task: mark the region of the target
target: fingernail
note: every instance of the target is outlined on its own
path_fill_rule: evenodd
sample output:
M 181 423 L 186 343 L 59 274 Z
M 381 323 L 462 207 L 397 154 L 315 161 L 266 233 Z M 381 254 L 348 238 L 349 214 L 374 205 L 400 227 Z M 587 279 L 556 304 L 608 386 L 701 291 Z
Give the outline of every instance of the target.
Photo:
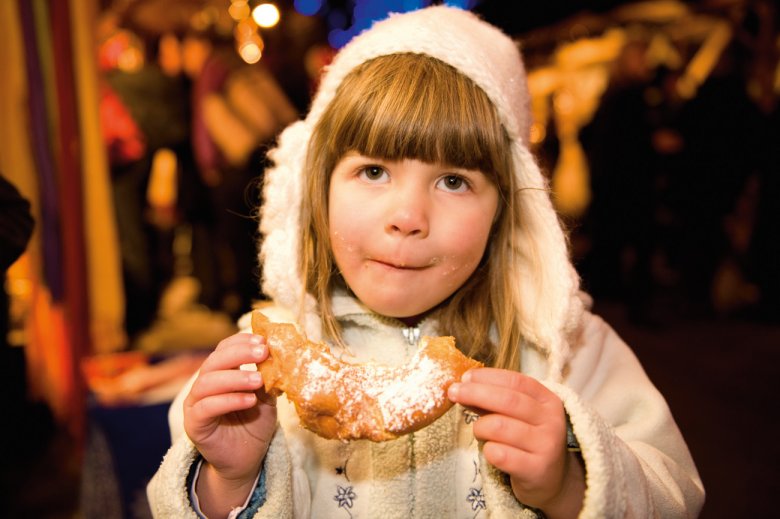
M 248 380 L 253 384 L 257 384 L 261 382 L 262 380 L 261 374 L 258 372 L 250 372 L 248 376 Z
M 448 392 L 448 396 L 451 400 L 455 400 L 457 399 L 460 388 L 460 384 L 458 383 L 454 383 L 449 387 Z
M 254 358 L 258 358 L 258 359 L 262 357 L 265 351 L 264 347 L 260 345 L 258 345 L 252 349 L 252 354 Z
M 471 371 L 468 371 L 462 376 L 461 381 L 464 382 L 469 382 L 471 379 L 472 378 Z
M 260 337 L 256 335 L 252 335 L 249 339 L 250 343 L 257 345 L 259 345 L 262 343 Z

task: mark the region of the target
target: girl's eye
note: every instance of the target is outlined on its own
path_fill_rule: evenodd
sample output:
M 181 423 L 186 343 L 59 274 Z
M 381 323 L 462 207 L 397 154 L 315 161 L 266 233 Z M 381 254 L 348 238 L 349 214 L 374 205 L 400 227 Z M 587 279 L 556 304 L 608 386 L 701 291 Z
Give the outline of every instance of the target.
M 360 177 L 368 181 L 373 182 L 386 181 L 388 175 L 385 169 L 379 166 L 373 165 L 362 167 L 359 173 Z
M 457 175 L 447 175 L 439 180 L 438 185 L 443 189 L 452 192 L 465 192 L 469 189 L 469 185 L 467 181 L 461 176 Z

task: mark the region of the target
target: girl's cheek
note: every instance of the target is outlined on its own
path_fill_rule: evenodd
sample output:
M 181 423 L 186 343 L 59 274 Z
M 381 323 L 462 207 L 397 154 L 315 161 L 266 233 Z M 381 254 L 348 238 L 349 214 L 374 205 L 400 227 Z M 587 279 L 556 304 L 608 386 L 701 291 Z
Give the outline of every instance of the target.
M 331 234 L 331 240 L 333 249 L 342 250 L 346 252 L 354 252 L 356 249 L 355 245 L 353 241 L 349 239 L 348 235 L 339 231 L 333 231 Z

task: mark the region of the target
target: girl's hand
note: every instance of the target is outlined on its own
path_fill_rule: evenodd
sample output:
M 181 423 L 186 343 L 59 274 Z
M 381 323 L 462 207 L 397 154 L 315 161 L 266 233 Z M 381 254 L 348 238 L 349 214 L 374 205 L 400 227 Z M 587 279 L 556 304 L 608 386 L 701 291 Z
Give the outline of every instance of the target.
M 484 442 L 483 454 L 488 462 L 509 475 L 513 492 L 517 499 L 527 505 L 540 509 L 549 517 L 575 517 L 581 508 L 585 489 L 584 470 L 575 456 L 566 449 L 566 419 L 563 405 L 560 399 L 537 380 L 514 371 L 490 368 L 482 368 L 466 372 L 461 383 L 450 386 L 448 397 L 454 402 L 473 408 L 481 416 L 473 425 L 474 436 Z
M 184 425 L 185 431 L 205 460 L 198 481 L 197 490 L 202 511 L 208 516 L 226 515 L 232 507 L 242 504 L 252 489 L 252 485 L 261 467 L 276 426 L 276 413 L 275 400 L 264 391 L 262 378 L 259 372 L 239 370 L 239 365 L 261 362 L 269 356 L 262 337 L 246 333 L 238 333 L 221 341 L 203 363 L 198 376 L 184 402 Z

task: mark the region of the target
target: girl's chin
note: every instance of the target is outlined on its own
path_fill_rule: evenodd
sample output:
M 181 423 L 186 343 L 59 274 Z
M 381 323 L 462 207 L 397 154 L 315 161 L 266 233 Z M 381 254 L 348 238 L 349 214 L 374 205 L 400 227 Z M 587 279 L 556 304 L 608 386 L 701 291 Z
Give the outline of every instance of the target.
M 414 307 L 410 307 L 407 305 L 402 305 L 384 304 L 362 300 L 364 304 L 374 312 L 383 316 L 399 320 L 410 326 L 415 325 L 422 317 L 428 313 L 429 309 Z
M 383 316 L 400 320 L 408 326 L 414 326 L 428 314 L 436 305 L 419 305 L 410 306 L 408 296 L 402 304 L 395 304 L 390 301 L 383 301 L 371 300 L 371 298 L 361 299 L 364 304 L 375 313 Z

